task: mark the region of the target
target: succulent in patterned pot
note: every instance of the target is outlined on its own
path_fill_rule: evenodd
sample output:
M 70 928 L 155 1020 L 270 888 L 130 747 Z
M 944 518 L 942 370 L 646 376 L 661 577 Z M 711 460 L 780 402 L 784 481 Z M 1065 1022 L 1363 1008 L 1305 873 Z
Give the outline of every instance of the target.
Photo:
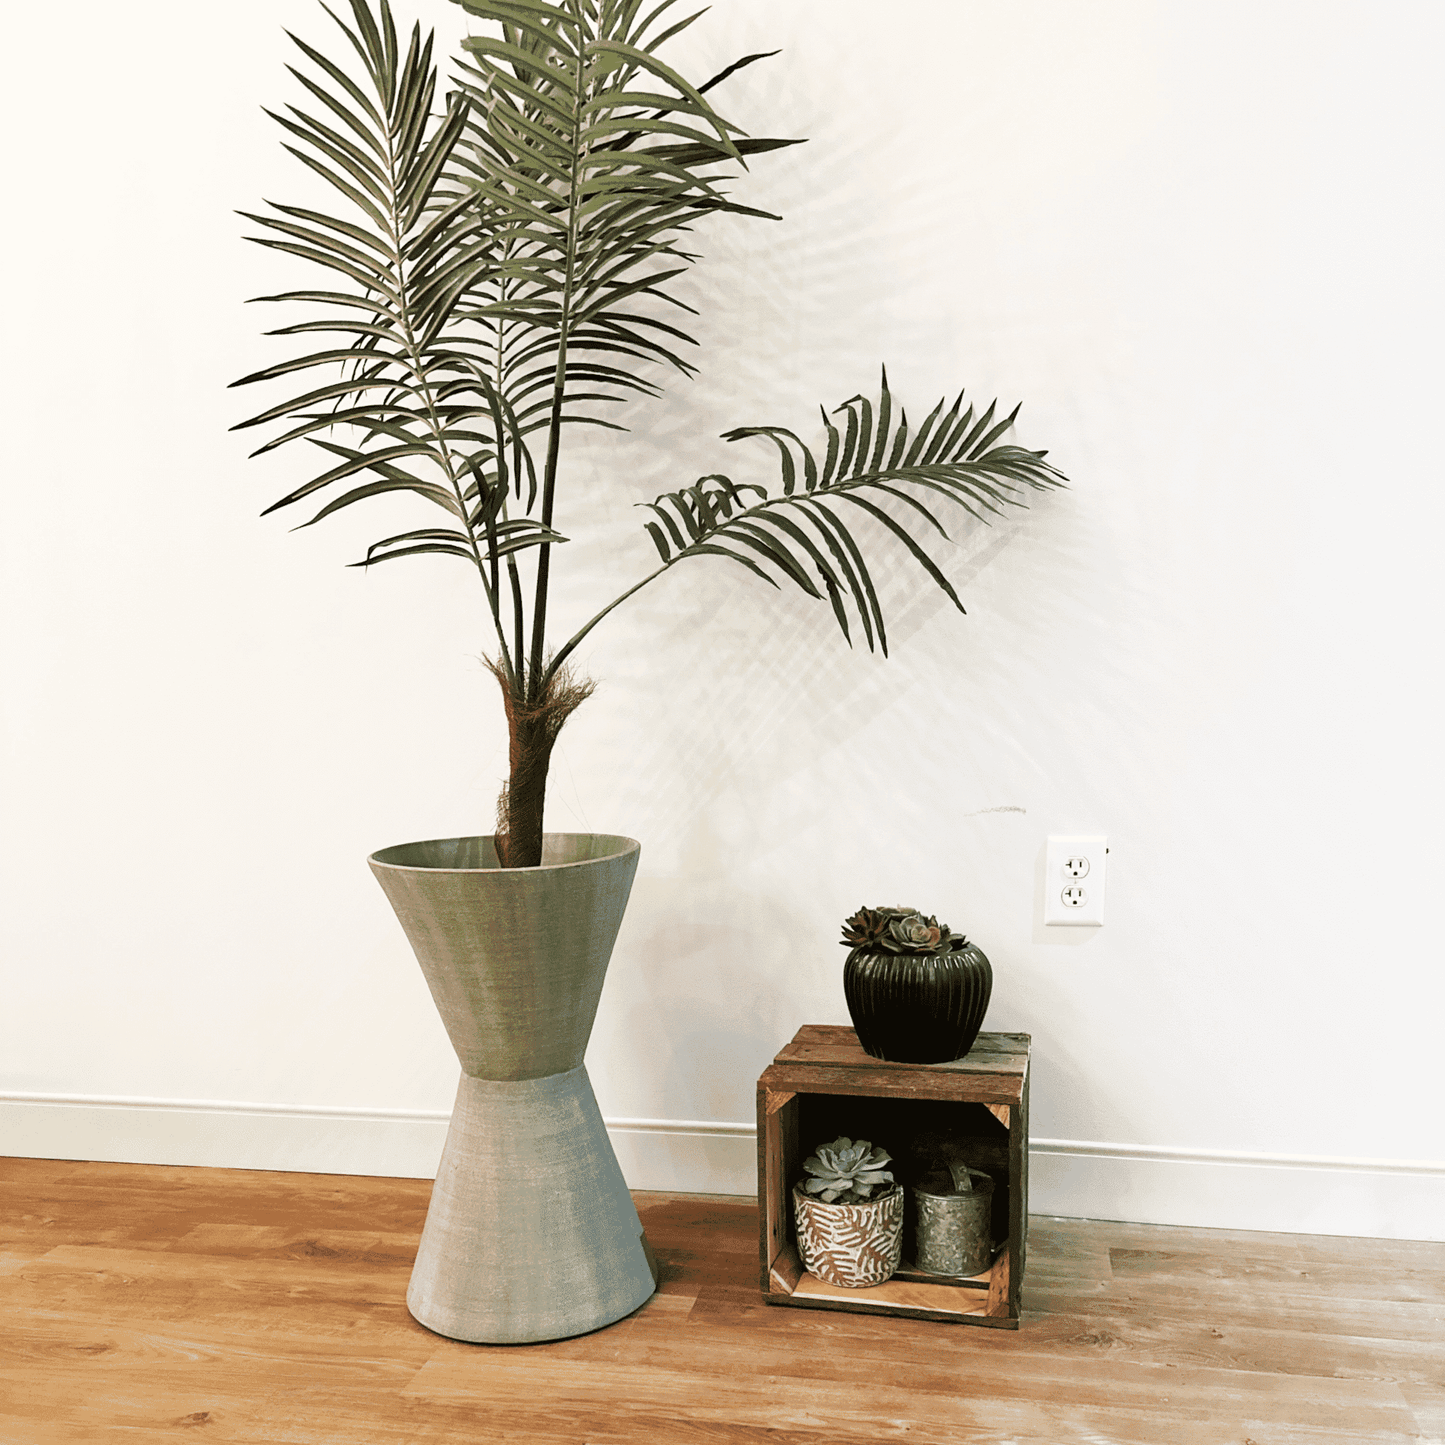
M 933 1063 L 950 1061 L 966 1055 L 978 1036 L 991 995 L 992 968 L 982 950 L 933 916 L 908 907 L 863 907 L 844 922 L 842 944 L 850 949 L 844 968 L 844 992 L 860 1045 L 872 1056 L 898 1062 Z
M 866 1139 L 855 1141 L 845 1136 L 820 1147 L 804 1161 L 805 1178 L 793 1189 L 798 1244 L 806 1269 L 823 1282 L 847 1288 L 864 1288 L 885 1282 L 895 1271 L 900 1260 L 904 1196 L 887 1166 L 892 1156 Z

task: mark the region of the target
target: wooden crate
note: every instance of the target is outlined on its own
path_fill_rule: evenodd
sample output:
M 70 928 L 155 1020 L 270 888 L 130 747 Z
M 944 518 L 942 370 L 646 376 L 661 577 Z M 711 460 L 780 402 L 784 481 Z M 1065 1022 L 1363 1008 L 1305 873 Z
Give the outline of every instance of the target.
M 943 1064 L 907 1064 L 878 1060 L 864 1053 L 850 1027 L 806 1024 L 758 1079 L 757 1094 L 762 1294 L 769 1304 L 897 1315 L 1017 1329 L 1026 1247 L 1030 1036 L 1023 1034 L 982 1033 L 965 1058 Z M 947 1280 L 912 1269 L 907 1238 L 903 1267 L 884 1284 L 862 1290 L 829 1286 L 802 1268 L 792 1219 L 791 1193 L 807 1153 L 841 1133 L 871 1139 L 900 1157 L 920 1133 L 941 1133 L 966 1142 L 971 1160 L 994 1176 L 995 1240 L 1007 1235 L 989 1271 L 971 1279 Z

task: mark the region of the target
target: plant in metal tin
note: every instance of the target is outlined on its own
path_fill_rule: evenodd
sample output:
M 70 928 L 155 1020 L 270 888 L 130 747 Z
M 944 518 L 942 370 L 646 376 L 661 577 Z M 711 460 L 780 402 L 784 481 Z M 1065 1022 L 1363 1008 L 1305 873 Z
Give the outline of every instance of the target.
M 506 867 L 538 864 L 548 763 L 560 727 L 593 688 L 568 670 L 577 647 L 615 607 L 680 564 L 718 557 L 828 604 L 845 638 L 887 651 L 887 629 L 864 553 L 882 541 L 901 547 L 962 612 L 956 592 L 914 534 L 947 536 L 937 513 L 944 502 L 982 519 L 1064 480 L 1044 456 L 1001 441 L 1015 416 L 942 401 L 915 426 L 882 383 L 877 396 L 855 395 L 823 418 L 815 446 L 783 426 L 738 426 L 726 440 L 761 439 L 776 449 L 780 477 L 772 488 L 711 473 L 643 504 L 659 565 L 558 641 L 548 593 L 564 535 L 566 438 L 577 425 L 615 427 L 605 410 L 632 395 L 657 395 L 659 372 L 692 373 L 685 313 L 675 287 L 694 260 L 691 232 L 713 212 L 779 219 L 730 198 L 729 187 L 750 158 L 797 142 L 747 137 L 708 97 L 732 74 L 767 57 L 750 54 L 698 84 L 661 59 L 663 45 L 699 17 L 672 19 L 673 0 L 458 0 L 480 24 L 443 95 L 430 37 L 415 26 L 403 46 L 388 0 L 350 0 L 349 19 L 327 10 L 338 31 L 334 54 L 295 36 L 304 101 L 274 114 L 291 153 L 331 188 L 328 209 L 277 203 L 248 216 L 262 231 L 252 239 L 314 266 L 314 285 L 256 299 L 306 306 L 306 317 L 268 333 L 295 340 L 297 353 L 234 384 L 287 382 L 288 393 L 239 425 L 277 428 L 256 454 L 301 441 L 321 452 L 320 470 L 266 510 L 320 503 L 305 527 L 369 498 L 404 491 L 425 504 L 415 526 L 371 543 L 359 567 L 422 555 L 454 558 L 475 574 L 489 616 L 488 662 L 501 688 L 510 737 L 509 778 L 498 805 L 497 848 Z

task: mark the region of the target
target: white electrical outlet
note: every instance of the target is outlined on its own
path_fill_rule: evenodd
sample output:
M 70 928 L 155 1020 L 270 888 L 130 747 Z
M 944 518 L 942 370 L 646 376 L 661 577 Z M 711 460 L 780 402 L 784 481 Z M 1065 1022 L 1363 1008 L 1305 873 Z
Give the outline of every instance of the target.
M 1043 924 L 1051 926 L 1102 926 L 1104 919 L 1107 837 L 1098 835 L 1084 836 L 1049 836 L 1046 847 L 1043 910 Z

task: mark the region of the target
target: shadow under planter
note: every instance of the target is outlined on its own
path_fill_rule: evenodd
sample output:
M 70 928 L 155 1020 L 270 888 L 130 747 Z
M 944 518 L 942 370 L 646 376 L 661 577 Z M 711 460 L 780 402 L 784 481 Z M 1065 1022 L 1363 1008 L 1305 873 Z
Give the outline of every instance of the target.
M 503 870 L 490 837 L 432 840 L 383 849 L 368 860 L 413 947 L 463 1071 L 408 1295 L 408 1308 L 419 1322 L 442 1335 L 477 1343 L 526 1343 L 574 1336 L 614 1323 L 641 1306 L 656 1288 L 656 1268 L 582 1062 L 640 854 L 637 841 L 613 835 L 546 834 L 541 867 Z

